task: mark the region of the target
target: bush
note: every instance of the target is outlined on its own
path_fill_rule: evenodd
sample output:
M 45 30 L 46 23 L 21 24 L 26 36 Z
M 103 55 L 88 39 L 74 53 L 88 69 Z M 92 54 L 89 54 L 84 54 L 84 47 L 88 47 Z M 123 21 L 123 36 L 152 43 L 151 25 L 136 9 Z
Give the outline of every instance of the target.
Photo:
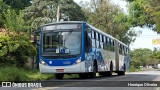
M 6 66 L 9 65 L 9 66 L 11 65 L 15 65 L 19 67 L 24 67 L 27 60 L 29 56 L 33 56 L 36 55 L 36 50 L 32 44 L 25 36 L 17 35 L 16 35 L 13 37 L 7 35 L 5 36 L 1 36 L 0 41 L 0 65 Z
M 135 66 L 131 66 L 129 70 L 131 72 L 135 72 L 140 71 L 140 68 L 134 67 Z

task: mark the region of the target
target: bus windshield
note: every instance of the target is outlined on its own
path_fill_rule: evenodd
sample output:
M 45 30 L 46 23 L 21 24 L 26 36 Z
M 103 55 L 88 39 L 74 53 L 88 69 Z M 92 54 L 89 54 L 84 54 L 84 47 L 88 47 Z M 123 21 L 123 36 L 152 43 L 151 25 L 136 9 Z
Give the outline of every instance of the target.
M 45 56 L 59 56 L 61 57 L 69 55 L 79 55 L 81 51 L 80 52 L 81 48 L 81 31 L 79 30 L 80 31 L 76 30 L 70 30 L 64 31 L 64 30 L 62 31 L 58 30 L 55 32 L 56 31 L 52 32 L 54 31 L 50 32 L 44 32 L 42 35 L 43 39 L 42 42 L 43 40 L 42 45 L 42 55 Z

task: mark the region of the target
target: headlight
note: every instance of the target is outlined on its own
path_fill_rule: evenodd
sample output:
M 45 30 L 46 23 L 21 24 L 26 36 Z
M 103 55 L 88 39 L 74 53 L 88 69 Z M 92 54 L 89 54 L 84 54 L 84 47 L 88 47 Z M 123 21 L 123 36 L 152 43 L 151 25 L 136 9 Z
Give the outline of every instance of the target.
M 45 65 L 47 65 L 41 58 L 40 63 L 40 64 Z
M 76 60 L 75 63 L 76 64 L 82 63 L 81 62 L 81 58 L 80 58 Z

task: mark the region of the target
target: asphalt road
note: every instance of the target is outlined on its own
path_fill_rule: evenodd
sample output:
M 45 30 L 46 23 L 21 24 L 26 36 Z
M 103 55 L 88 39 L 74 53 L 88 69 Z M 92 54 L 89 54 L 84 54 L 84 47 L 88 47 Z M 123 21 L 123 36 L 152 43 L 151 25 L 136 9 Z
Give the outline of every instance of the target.
M 124 76 L 120 76 L 116 75 L 116 74 L 110 77 L 97 77 L 93 79 L 85 79 L 73 78 L 61 80 L 56 80 L 54 79 L 46 81 L 42 81 L 42 86 L 47 86 L 49 87 L 37 88 L 0 88 L 0 89 L 7 90 L 19 90 L 23 89 L 28 90 L 32 89 L 33 90 L 74 90 L 72 89 L 77 90 L 160 90 L 160 87 L 151 87 L 154 86 L 160 86 L 160 76 L 160 71 L 156 70 L 149 70 L 151 71 L 134 72 L 130 73 L 126 73 L 126 75 Z M 159 81 L 159 82 L 148 82 L 150 81 Z M 148 87 L 140 87 L 142 86 L 150 86 Z

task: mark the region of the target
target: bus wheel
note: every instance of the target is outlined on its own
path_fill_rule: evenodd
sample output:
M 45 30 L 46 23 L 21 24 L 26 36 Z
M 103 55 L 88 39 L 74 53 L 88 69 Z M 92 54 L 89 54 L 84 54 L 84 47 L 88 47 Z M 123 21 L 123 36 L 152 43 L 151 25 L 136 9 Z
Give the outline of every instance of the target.
M 123 69 L 124 67 L 124 71 L 118 71 L 118 75 L 125 75 L 126 67 L 124 63 Z
M 88 73 L 80 73 L 79 76 L 81 79 L 87 79 L 88 77 Z
M 110 71 L 107 72 L 107 76 L 112 76 L 113 68 L 113 63 L 111 61 L 110 67 Z
M 97 68 L 95 63 L 93 66 L 93 72 L 89 73 L 89 77 L 91 78 L 95 78 L 96 76 L 96 74 L 97 70 L 96 72 Z
M 56 75 L 55 73 L 55 78 L 58 79 L 63 79 L 64 74 L 58 73 Z

